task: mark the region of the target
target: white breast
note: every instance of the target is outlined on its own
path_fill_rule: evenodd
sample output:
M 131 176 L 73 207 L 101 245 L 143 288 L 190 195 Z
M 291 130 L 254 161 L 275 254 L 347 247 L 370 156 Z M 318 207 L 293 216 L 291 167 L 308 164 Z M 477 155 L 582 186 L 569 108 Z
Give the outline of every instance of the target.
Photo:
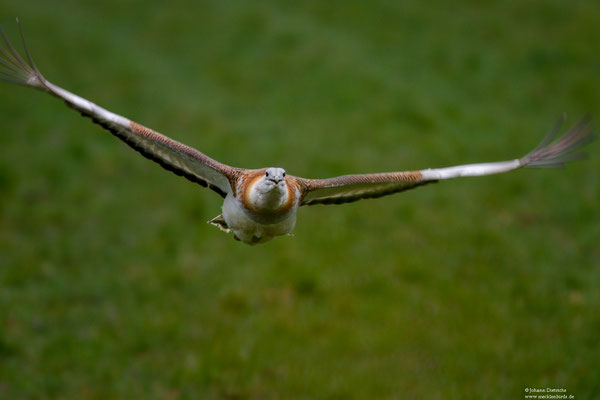
M 223 216 L 228 226 L 239 240 L 249 244 L 255 244 L 265 242 L 277 236 L 291 233 L 295 225 L 297 207 L 294 207 L 283 219 L 278 218 L 276 223 L 261 223 L 256 218 L 252 218 L 250 214 L 232 194 L 228 194 L 223 205 Z

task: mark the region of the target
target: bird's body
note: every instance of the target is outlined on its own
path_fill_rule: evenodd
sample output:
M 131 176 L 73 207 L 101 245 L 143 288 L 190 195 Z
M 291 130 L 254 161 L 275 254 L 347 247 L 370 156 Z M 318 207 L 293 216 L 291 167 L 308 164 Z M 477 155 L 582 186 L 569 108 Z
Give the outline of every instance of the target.
M 293 179 L 286 179 L 285 171 L 280 168 L 266 168 L 268 169 L 246 171 L 237 177 L 235 184 L 230 186 L 235 189 L 226 195 L 222 209 L 223 215 L 217 217 L 213 222 L 225 230 L 229 229 L 233 232 L 235 238 L 249 244 L 263 243 L 279 235 L 291 234 L 295 225 L 300 196 L 300 191 Z
M 296 218 L 297 206 L 295 206 L 282 216 L 274 218 L 269 216 L 259 218 L 245 207 L 241 202 L 232 195 L 228 195 L 225 199 L 222 208 L 223 212 L 222 216 L 227 226 L 233 233 L 235 238 L 249 244 L 254 244 L 263 243 L 271 239 L 276 236 L 291 234 L 295 226 Z M 270 210 L 265 207 L 265 211 Z
M 210 188 L 224 198 L 222 214 L 208 221 L 227 232 L 233 232 L 235 238 L 247 244 L 263 243 L 277 236 L 291 234 L 295 226 L 299 206 L 317 204 L 340 204 L 368 198 L 375 198 L 404 191 L 441 180 L 467 176 L 480 176 L 505 172 L 524 167 L 556 167 L 582 157 L 578 149 L 592 140 L 592 126 L 586 117 L 555 141 L 560 123 L 538 147 L 524 157 L 508 161 L 463 165 L 445 168 L 383 173 L 347 175 L 324 179 L 308 179 L 289 175 L 281 168 L 246 169 L 233 167 L 219 162 L 196 150 L 124 117 L 111 112 L 46 80 L 38 70 L 25 46 L 27 60 L 23 59 L 0 29 L 6 47 L 0 46 L 0 79 L 41 90 L 63 100 L 67 105 L 106 129 L 144 156 L 158 163 L 164 168 L 203 186 Z

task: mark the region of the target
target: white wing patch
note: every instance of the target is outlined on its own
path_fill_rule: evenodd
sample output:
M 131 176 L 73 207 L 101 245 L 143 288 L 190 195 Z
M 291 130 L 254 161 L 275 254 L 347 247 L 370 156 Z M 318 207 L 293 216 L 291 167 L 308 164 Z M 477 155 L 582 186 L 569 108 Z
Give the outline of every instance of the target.
M 421 172 L 424 180 L 438 180 L 455 178 L 459 177 L 480 176 L 505 172 L 521 167 L 520 163 L 518 159 L 515 160 L 498 162 L 472 164 L 443 168 L 422 170 Z

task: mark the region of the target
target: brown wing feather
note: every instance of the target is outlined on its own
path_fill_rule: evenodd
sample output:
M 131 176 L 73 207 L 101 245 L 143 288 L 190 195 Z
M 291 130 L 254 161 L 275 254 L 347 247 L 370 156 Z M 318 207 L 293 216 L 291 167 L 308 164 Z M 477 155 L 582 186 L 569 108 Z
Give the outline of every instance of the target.
M 224 198 L 227 194 L 227 185 L 231 186 L 231 182 L 239 174 L 239 169 L 220 163 L 201 152 L 193 148 L 171 139 L 151 129 L 132 121 L 127 128 L 94 118 L 93 121 L 103 127 L 145 157 L 157 163 L 163 168 L 202 186 L 211 189 Z M 81 113 L 85 116 L 92 116 Z
M 424 180 L 421 171 L 402 172 L 352 175 L 347 175 L 325 179 L 306 179 L 298 178 L 304 194 L 300 205 L 329 204 L 339 204 L 357 201 L 363 199 L 376 198 L 408 190 L 430 183 L 436 182 L 436 180 Z
M 66 104 L 80 112 L 82 116 L 88 117 L 95 123 L 103 127 L 145 157 L 157 163 L 165 169 L 174 173 L 202 186 L 210 188 L 224 198 L 238 173 L 239 169 L 221 163 L 209 157 L 203 153 L 133 121 L 122 122 L 120 119 L 118 123 L 110 118 L 110 113 L 90 102 L 82 103 L 79 97 L 71 94 L 46 81 L 50 93 L 64 100 Z M 88 107 L 90 103 L 92 107 Z

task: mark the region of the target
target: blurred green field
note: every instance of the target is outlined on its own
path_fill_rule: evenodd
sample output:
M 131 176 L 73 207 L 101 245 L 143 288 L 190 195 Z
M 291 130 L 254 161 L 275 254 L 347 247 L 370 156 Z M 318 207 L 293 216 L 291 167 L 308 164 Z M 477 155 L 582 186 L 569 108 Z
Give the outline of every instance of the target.
M 340 206 L 317 206 L 300 209 L 296 235 L 253 247 L 243 245 L 204 222 L 220 213 L 221 199 L 212 192 L 168 173 L 47 95 L 2 83 L 0 87 L 0 399 L 75 399 L 324 398 L 521 399 L 526 387 L 562 387 L 579 400 L 599 397 L 600 269 L 600 149 L 597 142 L 590 147 L 591 158 L 562 170 L 523 170 L 496 176 L 449 181 L 394 196 Z M 145 1 L 1 1 L 0 23 L 15 41 L 18 37 L 14 17 L 19 15 L 38 68 L 54 83 L 196 148 L 223 162 L 244 167 L 283 166 L 290 174 L 316 178 L 352 173 L 426 168 L 516 158 L 532 149 L 565 111 L 571 124 L 587 111 L 600 121 L 600 5 L 595 1 L 526 1 L 464 2 L 316 1 Z

